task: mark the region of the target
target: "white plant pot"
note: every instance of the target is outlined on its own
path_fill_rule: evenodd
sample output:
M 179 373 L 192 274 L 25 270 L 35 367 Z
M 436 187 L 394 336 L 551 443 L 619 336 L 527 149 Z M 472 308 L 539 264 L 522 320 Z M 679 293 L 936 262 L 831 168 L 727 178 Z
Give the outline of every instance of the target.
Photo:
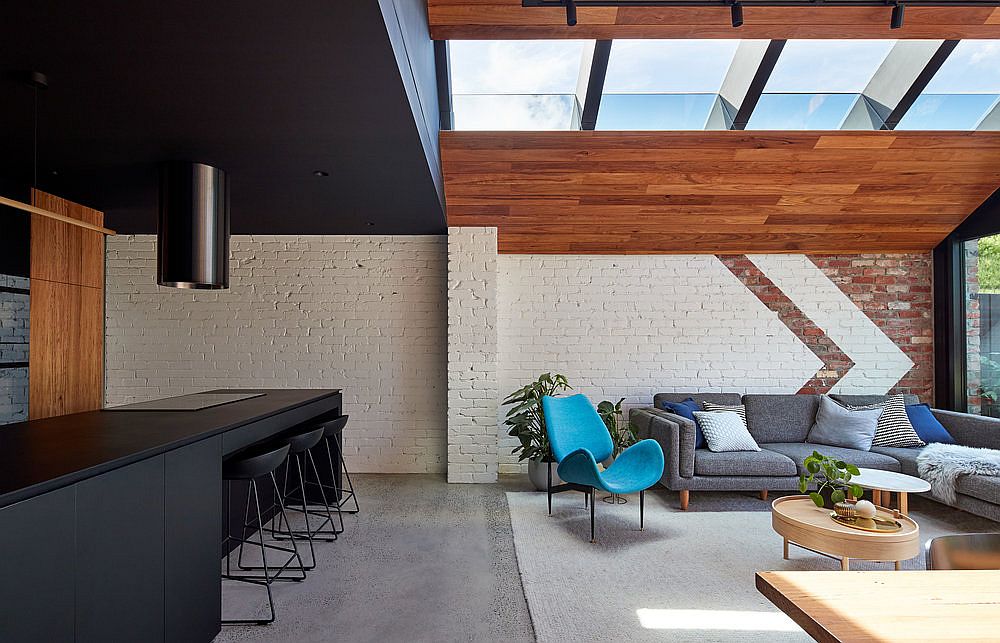
M 528 474 L 531 481 L 537 490 L 542 491 L 547 491 L 547 477 L 546 466 L 551 467 L 552 477 L 552 486 L 562 484 L 562 480 L 558 477 L 557 472 L 558 463 L 545 463 L 539 460 L 528 460 Z

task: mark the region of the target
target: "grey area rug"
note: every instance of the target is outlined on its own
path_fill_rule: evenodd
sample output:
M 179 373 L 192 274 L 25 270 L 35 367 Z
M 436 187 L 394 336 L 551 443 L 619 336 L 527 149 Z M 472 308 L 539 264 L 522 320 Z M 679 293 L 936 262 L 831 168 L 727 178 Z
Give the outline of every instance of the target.
M 613 506 L 597 501 L 597 544 L 589 543 L 589 511 L 584 507 L 582 494 L 568 493 L 554 497 L 552 517 L 547 516 L 545 493 L 507 493 L 518 564 L 536 635 L 541 642 L 626 640 L 631 641 L 810 641 L 809 637 L 756 590 L 754 573 L 766 570 L 826 570 L 839 574 L 839 562 L 792 546 L 788 562 L 782 558 L 782 539 L 771 528 L 769 511 L 678 512 L 662 496 L 647 493 L 645 531 L 638 531 L 637 496 L 626 505 Z M 920 524 L 922 540 L 949 533 L 996 530 L 997 524 L 942 507 L 910 514 Z M 852 561 L 851 569 L 893 569 L 891 564 Z M 904 569 L 925 569 L 922 556 L 904 563 Z

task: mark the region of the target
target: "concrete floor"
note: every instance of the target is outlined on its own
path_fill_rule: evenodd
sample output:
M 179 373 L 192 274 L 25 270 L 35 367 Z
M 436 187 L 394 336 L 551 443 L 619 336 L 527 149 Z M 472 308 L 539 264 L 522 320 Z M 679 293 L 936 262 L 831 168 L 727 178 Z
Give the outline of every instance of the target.
M 346 531 L 337 542 L 316 544 L 318 566 L 303 583 L 279 583 L 274 586 L 277 620 L 271 626 L 225 627 L 215 642 L 243 641 L 298 642 L 494 641 L 515 642 L 535 640 L 515 555 L 506 492 L 532 490 L 526 476 L 502 476 L 499 484 L 447 484 L 442 475 L 355 475 L 355 483 L 362 509 L 359 515 L 345 516 Z M 770 501 L 761 501 L 755 492 L 691 492 L 690 512 L 745 511 L 770 511 Z M 224 585 L 224 615 L 241 616 L 263 607 L 264 595 L 260 587 L 228 583 Z M 931 513 L 965 531 L 992 530 L 990 522 L 913 495 L 910 509 Z M 677 493 L 658 487 L 647 493 L 647 511 L 679 512 Z M 579 494 L 559 495 L 557 504 L 583 501 Z
M 345 516 L 346 531 L 336 543 L 316 543 L 318 566 L 303 583 L 275 583 L 276 622 L 268 626 L 225 627 L 215 641 L 293 641 L 302 643 L 324 641 L 535 641 L 534 635 L 517 568 L 505 491 L 528 488 L 525 476 L 513 476 L 496 485 L 450 485 L 437 475 L 356 475 L 354 479 L 362 510 L 357 516 Z M 263 595 L 262 588 L 227 583 L 224 587 L 224 613 L 255 608 Z

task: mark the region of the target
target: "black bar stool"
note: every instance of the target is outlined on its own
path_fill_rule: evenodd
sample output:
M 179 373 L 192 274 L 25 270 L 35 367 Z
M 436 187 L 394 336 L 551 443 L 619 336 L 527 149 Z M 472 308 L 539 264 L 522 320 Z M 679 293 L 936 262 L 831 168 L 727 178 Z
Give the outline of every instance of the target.
M 249 449 L 236 455 L 223 463 L 223 479 L 226 484 L 226 492 L 231 504 L 231 481 L 248 481 L 249 487 L 244 519 L 239 538 L 230 534 L 227 520 L 227 534 L 222 544 L 226 555 L 226 571 L 222 578 L 266 587 L 270 616 L 264 619 L 222 619 L 222 625 L 269 624 L 275 620 L 275 608 L 270 584 L 278 580 L 288 580 L 299 581 L 304 579 L 306 571 L 293 538 L 290 548 L 264 542 L 264 521 L 262 516 L 257 479 L 269 476 L 276 498 L 279 492 L 274 472 L 288 457 L 289 449 L 287 445 L 271 446 Z M 261 548 L 262 566 L 253 568 L 242 565 L 244 545 L 255 545 Z M 239 542 L 238 566 L 243 570 L 254 569 L 262 570 L 262 574 L 233 573 L 230 562 L 232 555 L 228 545 L 234 540 Z M 267 550 L 289 553 L 288 559 L 280 566 L 268 565 Z M 253 526 L 257 526 L 257 543 L 246 538 L 246 529 Z M 296 560 L 299 575 L 287 577 L 282 576 Z M 256 511 L 256 522 L 251 522 L 251 498 Z M 278 504 L 277 510 L 284 518 L 284 509 Z M 272 533 L 274 533 L 272 517 Z
M 332 542 L 343 529 L 337 530 L 333 518 L 331 508 L 322 485 L 318 485 L 320 497 L 320 504 L 311 503 L 307 497 L 309 470 L 314 475 L 317 483 L 320 479 L 319 471 L 310 450 L 323 440 L 324 428 L 311 428 L 305 432 L 279 438 L 289 449 L 283 490 L 279 497 L 281 506 L 303 516 L 306 529 L 292 529 L 283 511 L 278 522 L 279 532 L 283 519 L 289 528 L 285 530 L 293 540 L 298 539 L 308 541 L 311 561 L 304 566 L 306 570 L 314 569 L 316 564 L 314 540 Z M 315 527 L 311 524 L 310 516 L 319 517 L 321 521 Z M 285 539 L 284 534 L 275 532 L 274 537 L 278 540 Z M 294 475 L 292 486 L 289 490 L 289 477 Z
M 322 443 L 326 453 L 333 485 L 324 484 L 325 488 L 333 493 L 338 505 L 343 513 L 355 514 L 359 512 L 358 500 L 343 456 L 342 441 L 342 433 L 350 416 L 344 415 L 318 425 L 324 428 L 324 433 Z M 343 483 L 338 481 L 336 470 L 338 465 L 342 474 L 342 480 L 346 480 L 347 489 L 345 489 Z M 339 462 L 335 463 L 331 448 L 331 442 L 335 443 Z M 354 509 L 342 509 L 349 499 L 353 499 Z

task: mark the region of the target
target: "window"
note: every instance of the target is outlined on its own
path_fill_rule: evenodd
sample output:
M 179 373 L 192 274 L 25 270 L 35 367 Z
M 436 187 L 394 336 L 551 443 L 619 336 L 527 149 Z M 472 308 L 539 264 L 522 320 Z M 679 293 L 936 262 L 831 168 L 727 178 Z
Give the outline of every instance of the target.
M 591 52 L 586 41 L 451 41 L 449 46 L 455 130 L 562 130 L 579 128 L 580 107 L 576 95 L 583 57 Z
M 1000 129 L 999 119 L 989 119 L 1000 100 L 1000 41 L 969 40 L 960 42 L 911 107 L 895 129 L 904 130 L 955 130 Z
M 762 95 L 747 125 L 747 129 L 798 130 L 842 129 L 850 111 L 865 100 L 861 95 L 889 53 L 895 41 L 888 40 L 864 41 L 793 40 L 786 44 L 765 87 Z
M 964 242 L 965 298 L 964 303 L 967 371 L 966 378 L 969 412 L 1000 418 L 1000 234 Z
M 705 130 L 710 112 L 719 99 L 718 95 L 739 46 L 739 40 L 616 40 L 612 46 L 600 109 L 598 113 L 597 130 Z

